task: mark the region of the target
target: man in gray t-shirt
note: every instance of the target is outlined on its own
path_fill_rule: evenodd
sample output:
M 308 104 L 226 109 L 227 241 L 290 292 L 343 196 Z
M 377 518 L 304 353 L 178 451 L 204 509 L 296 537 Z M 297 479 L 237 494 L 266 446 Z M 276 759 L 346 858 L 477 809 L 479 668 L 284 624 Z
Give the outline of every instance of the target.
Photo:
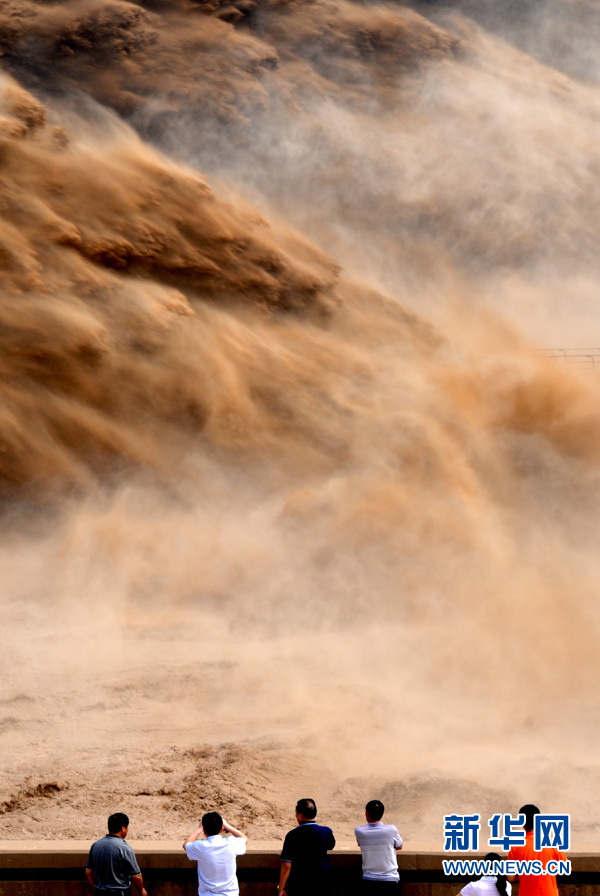
M 355 835 L 362 854 L 362 896 L 383 896 L 384 892 L 390 895 L 399 892 L 399 875 L 396 854 L 402 847 L 402 840 L 397 829 L 394 825 L 385 824 L 381 821 L 384 811 L 383 803 L 377 799 L 367 803 L 365 812 L 367 824 L 355 827 Z
M 108 818 L 108 834 L 94 843 L 90 850 L 85 871 L 87 879 L 97 896 L 148 896 L 143 884 L 142 875 L 132 848 L 125 840 L 129 825 L 129 818 L 123 813 L 115 813 Z

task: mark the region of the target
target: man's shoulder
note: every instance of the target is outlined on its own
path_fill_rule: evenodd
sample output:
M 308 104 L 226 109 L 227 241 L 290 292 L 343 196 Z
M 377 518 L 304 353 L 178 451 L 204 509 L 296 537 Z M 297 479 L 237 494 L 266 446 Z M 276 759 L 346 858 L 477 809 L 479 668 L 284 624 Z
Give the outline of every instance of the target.
M 379 837 L 384 836 L 399 838 L 400 836 L 396 825 L 384 823 L 372 824 L 367 823 L 367 824 L 356 826 L 355 831 L 356 836 L 362 835 L 368 837 L 372 835 Z
M 211 836 L 196 840 L 191 844 L 187 845 L 192 846 L 206 854 L 216 850 L 222 849 L 226 842 L 226 838 L 218 836 Z
M 127 841 L 120 837 L 107 836 L 100 841 L 99 842 L 103 844 L 103 848 L 109 849 L 117 853 L 130 855 L 134 855 L 134 851 L 130 844 Z
M 247 849 L 247 842 L 244 838 L 238 837 L 230 836 L 225 839 L 226 848 L 235 856 L 244 855 Z
M 287 832 L 285 839 L 302 839 L 306 837 L 310 838 L 316 833 L 322 836 L 326 836 L 333 835 L 333 831 L 330 827 L 313 822 L 309 824 L 301 824 Z
M 98 849 L 102 849 L 100 845 L 102 841 L 101 842 L 101 839 L 94 841 L 91 845 L 89 851 L 89 855 L 92 856 L 93 854 L 97 853 Z
M 130 854 L 134 854 L 134 851 L 132 846 L 124 840 L 121 840 L 120 848 L 122 848 L 126 853 Z
M 105 835 L 98 839 L 93 843 L 91 848 L 98 848 L 102 849 L 107 848 L 109 849 L 113 847 L 113 842 L 116 838 L 111 837 L 107 835 Z
M 324 839 L 329 839 L 333 837 L 333 833 L 332 829 L 328 826 L 315 823 L 309 826 L 308 827 L 317 832 L 318 836 Z

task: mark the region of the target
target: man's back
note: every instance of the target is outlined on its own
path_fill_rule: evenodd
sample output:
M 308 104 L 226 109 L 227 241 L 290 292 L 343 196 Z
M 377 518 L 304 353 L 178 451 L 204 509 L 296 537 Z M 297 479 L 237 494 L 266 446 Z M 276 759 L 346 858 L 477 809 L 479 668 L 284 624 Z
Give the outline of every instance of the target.
M 90 849 L 87 866 L 92 871 L 95 890 L 108 893 L 116 893 L 129 891 L 132 876 L 141 874 L 132 847 L 128 844 L 119 835 L 109 834 L 95 842 Z
M 355 827 L 355 835 L 362 854 L 362 874 L 364 880 L 385 881 L 398 881 L 399 877 L 396 852 L 402 845 L 402 840 L 395 825 L 391 825 L 378 821 Z
M 324 883 L 329 867 L 327 852 L 335 847 L 335 840 L 332 830 L 328 827 L 320 825 L 313 821 L 303 821 L 286 835 L 281 856 L 281 862 L 291 862 L 291 869 L 286 889 L 291 894 L 303 891 L 316 893 Z
M 246 840 L 240 837 L 223 837 L 220 833 L 205 838 L 186 844 L 185 849 L 189 859 L 197 861 L 198 867 L 199 896 L 219 894 L 219 896 L 237 896 L 239 889 L 236 873 L 236 856 L 246 854 Z
M 534 832 L 529 830 L 526 834 L 526 841 L 524 846 L 512 846 L 506 859 L 520 861 L 531 861 L 536 860 L 541 861 L 545 869 L 550 860 L 566 861 L 566 855 L 554 847 L 545 847 L 539 851 L 535 851 L 533 847 Z M 547 873 L 539 876 L 533 875 L 519 874 L 519 896 L 557 896 L 558 890 L 555 876 Z

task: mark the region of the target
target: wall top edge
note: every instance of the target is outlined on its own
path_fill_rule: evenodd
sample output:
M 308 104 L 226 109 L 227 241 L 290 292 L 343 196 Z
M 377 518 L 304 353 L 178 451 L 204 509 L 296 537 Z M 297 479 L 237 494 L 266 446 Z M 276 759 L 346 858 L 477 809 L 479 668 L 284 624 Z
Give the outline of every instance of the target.
M 16 840 L 0 840 L 0 855 L 9 853 L 13 854 L 40 853 L 48 854 L 81 855 L 87 856 L 92 840 Z M 398 854 L 399 860 L 421 855 L 437 856 L 441 859 L 456 859 L 482 857 L 487 851 L 463 853 L 445 853 L 436 845 L 419 842 L 406 847 Z M 137 854 L 178 855 L 185 857 L 181 841 L 127 840 Z M 282 841 L 268 840 L 270 841 L 249 840 L 247 854 L 280 854 Z M 578 844 L 576 849 L 569 850 L 567 858 L 584 857 L 595 857 L 600 859 L 600 843 Z M 337 842 L 332 854 L 345 853 L 360 854 L 356 843 L 351 841 L 345 842 Z

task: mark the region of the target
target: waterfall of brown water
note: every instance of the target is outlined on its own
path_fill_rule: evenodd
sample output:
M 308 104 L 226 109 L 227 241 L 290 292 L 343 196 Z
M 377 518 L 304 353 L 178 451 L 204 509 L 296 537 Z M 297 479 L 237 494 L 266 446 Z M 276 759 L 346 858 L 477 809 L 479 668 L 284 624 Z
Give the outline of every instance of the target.
M 574 815 L 574 836 L 586 841 L 598 825 L 599 774 L 589 744 L 597 728 L 600 395 L 596 378 L 557 367 L 538 346 L 597 343 L 600 100 L 592 75 L 585 83 L 550 40 L 532 46 L 531 22 L 474 20 L 467 4 L 372 4 L 335 0 L 148 3 L 106 2 L 15 2 L 0 10 L 4 71 L 0 85 L 0 461 L 4 655 L 2 836 L 94 836 L 113 807 L 130 811 L 138 835 L 176 837 L 207 803 L 219 805 L 254 836 L 280 836 L 295 798 L 310 790 L 347 840 L 365 799 L 381 794 L 406 837 L 441 842 L 441 815 L 454 811 L 511 811 L 528 800 Z M 538 7 L 550 37 L 574 5 L 566 1 Z

